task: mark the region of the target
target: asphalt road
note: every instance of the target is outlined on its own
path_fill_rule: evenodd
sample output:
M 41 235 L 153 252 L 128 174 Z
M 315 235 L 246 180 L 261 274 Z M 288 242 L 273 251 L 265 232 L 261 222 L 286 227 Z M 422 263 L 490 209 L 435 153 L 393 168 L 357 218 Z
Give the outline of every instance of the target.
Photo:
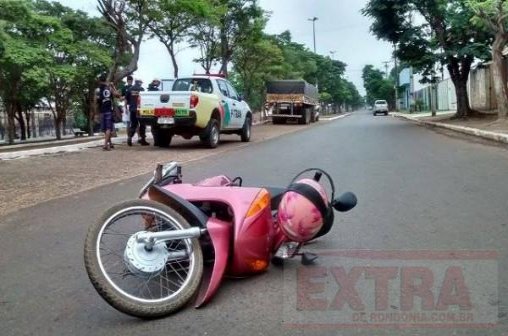
M 119 313 L 110 307 L 98 296 L 88 280 L 83 263 L 83 242 L 88 225 L 109 205 L 135 196 L 145 178 L 138 178 L 106 186 L 63 199 L 55 200 L 0 218 L 0 335 L 136 335 L 152 333 L 174 335 L 428 335 L 505 335 L 508 330 L 508 172 L 508 152 L 505 148 L 441 134 L 391 117 L 374 117 L 366 112 L 358 112 L 350 117 L 228 153 L 188 164 L 184 168 L 184 178 L 189 181 L 216 174 L 241 175 L 246 184 L 285 185 L 295 173 L 310 166 L 318 166 L 332 173 L 339 191 L 353 190 L 361 202 L 355 210 L 345 215 L 337 215 L 333 231 L 314 244 L 314 248 L 338 250 L 428 250 L 432 251 L 485 250 L 497 252 L 496 267 L 498 273 L 480 274 L 480 281 L 495 283 L 499 291 L 498 298 L 490 298 L 490 304 L 496 308 L 498 326 L 491 328 L 377 329 L 330 327 L 324 329 L 305 320 L 305 328 L 287 326 L 287 299 L 284 295 L 285 272 L 295 270 L 298 265 L 296 260 L 289 263 L 284 270 L 272 268 L 266 274 L 248 279 L 226 281 L 211 304 L 198 311 L 190 307 L 171 317 L 155 321 L 141 321 Z

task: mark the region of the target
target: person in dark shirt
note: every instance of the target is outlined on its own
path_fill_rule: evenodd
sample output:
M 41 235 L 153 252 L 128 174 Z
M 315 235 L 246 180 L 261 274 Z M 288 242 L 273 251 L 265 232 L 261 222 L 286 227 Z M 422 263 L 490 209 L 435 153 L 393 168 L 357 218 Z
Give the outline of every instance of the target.
M 139 93 L 146 90 L 142 87 L 142 80 L 136 80 L 135 85 L 130 88 L 126 93 L 126 98 L 129 110 L 130 116 L 130 125 L 128 133 L 128 138 L 127 142 L 128 146 L 132 146 L 132 138 L 136 132 L 139 126 L 139 131 L 138 136 L 139 138 L 138 143 L 144 146 L 148 146 L 149 144 L 146 140 L 146 126 L 141 124 L 140 124 L 137 113 Z
M 111 138 L 114 126 L 113 113 L 113 101 L 114 97 L 120 97 L 120 94 L 116 90 L 111 84 L 107 82 L 107 74 L 101 74 L 99 78 L 98 103 L 101 119 L 101 128 L 105 135 L 104 144 L 103 149 L 108 151 L 113 148 Z
M 148 91 L 159 91 L 161 81 L 157 79 L 155 79 L 152 81 L 153 82 L 149 84 L 147 92 Z
M 129 111 L 128 106 L 127 96 L 127 92 L 132 88 L 133 84 L 133 78 L 130 74 L 128 77 L 127 75 L 127 83 L 122 89 L 122 98 L 124 102 L 124 105 L 127 111 Z

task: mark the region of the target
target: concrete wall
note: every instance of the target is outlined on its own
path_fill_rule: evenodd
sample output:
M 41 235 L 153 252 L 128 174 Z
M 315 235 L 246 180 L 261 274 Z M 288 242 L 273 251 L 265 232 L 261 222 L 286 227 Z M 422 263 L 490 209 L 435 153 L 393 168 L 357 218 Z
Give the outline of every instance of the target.
M 471 107 L 474 109 L 484 111 L 490 111 L 495 110 L 497 106 L 491 72 L 490 65 L 475 68 L 471 71 L 468 86 L 468 90 Z M 455 88 L 451 79 L 446 79 L 438 84 L 438 110 L 443 111 L 454 111 L 457 107 L 457 101 Z M 418 100 L 423 101 L 424 110 L 430 110 L 430 85 L 428 85 L 415 92 L 415 99 Z
M 495 94 L 490 66 L 485 67 L 479 67 L 471 71 L 469 83 L 469 91 L 471 106 L 474 109 L 486 111 L 493 110 L 497 108 L 497 102 L 495 96 Z

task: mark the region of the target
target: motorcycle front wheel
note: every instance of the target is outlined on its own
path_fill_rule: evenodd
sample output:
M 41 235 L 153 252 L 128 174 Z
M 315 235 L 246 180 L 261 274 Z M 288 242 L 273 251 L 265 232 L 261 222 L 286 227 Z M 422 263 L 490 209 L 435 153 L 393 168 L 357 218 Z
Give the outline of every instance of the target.
M 135 240 L 135 234 L 139 232 L 153 232 L 188 229 L 192 226 L 175 210 L 165 205 L 150 200 L 131 200 L 115 206 L 104 213 L 96 223 L 90 227 L 85 241 L 84 256 L 86 270 L 93 285 L 99 294 L 112 306 L 123 313 L 142 318 L 157 318 L 166 316 L 179 310 L 193 297 L 199 287 L 203 272 L 203 259 L 202 250 L 197 238 L 173 240 L 159 243 L 149 250 Z

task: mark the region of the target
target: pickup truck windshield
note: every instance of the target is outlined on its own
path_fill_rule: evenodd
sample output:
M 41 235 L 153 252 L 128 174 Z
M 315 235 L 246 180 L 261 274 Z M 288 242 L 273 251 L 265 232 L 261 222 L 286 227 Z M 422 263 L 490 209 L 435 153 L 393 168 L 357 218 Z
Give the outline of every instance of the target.
M 213 93 L 213 87 L 211 82 L 209 79 L 199 78 L 183 78 L 175 81 L 173 87 L 173 91 L 195 91 L 205 93 L 209 93 L 207 94 Z

